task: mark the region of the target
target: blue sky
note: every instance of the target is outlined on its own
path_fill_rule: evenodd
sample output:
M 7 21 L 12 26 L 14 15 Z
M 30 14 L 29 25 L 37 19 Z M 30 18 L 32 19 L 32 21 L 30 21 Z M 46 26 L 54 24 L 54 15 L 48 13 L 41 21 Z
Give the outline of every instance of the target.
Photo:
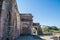
M 34 22 L 38 22 L 42 25 L 57 26 L 58 28 L 60 25 L 60 0 L 17 0 L 18 9 L 20 13 L 30 13 L 34 16 L 33 19 Z

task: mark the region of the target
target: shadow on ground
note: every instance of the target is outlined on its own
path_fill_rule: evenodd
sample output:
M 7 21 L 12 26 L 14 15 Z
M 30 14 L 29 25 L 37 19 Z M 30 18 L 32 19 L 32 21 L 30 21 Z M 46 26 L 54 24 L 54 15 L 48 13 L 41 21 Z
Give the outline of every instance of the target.
M 36 35 L 21 35 L 14 40 L 43 40 L 43 39 Z

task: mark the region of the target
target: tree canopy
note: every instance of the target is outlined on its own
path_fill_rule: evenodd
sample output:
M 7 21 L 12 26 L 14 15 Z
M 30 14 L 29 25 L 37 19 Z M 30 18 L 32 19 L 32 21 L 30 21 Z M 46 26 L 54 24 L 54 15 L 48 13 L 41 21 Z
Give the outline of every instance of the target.
M 60 29 L 55 26 L 43 26 L 42 29 L 43 32 L 60 32 Z

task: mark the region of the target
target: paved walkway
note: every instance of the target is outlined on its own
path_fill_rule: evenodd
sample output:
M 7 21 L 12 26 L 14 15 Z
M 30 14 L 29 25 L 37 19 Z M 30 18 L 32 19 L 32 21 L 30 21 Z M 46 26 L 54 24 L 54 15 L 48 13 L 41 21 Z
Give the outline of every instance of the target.
M 36 36 L 21 36 L 18 38 L 14 40 L 42 40 L 42 39 Z

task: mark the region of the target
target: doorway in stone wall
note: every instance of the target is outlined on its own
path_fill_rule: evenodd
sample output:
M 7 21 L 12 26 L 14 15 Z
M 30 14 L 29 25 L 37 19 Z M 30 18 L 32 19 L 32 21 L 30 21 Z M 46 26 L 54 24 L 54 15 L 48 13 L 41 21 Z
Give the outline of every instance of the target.
M 32 29 L 32 33 L 33 35 L 37 35 L 37 27 L 33 27 Z

